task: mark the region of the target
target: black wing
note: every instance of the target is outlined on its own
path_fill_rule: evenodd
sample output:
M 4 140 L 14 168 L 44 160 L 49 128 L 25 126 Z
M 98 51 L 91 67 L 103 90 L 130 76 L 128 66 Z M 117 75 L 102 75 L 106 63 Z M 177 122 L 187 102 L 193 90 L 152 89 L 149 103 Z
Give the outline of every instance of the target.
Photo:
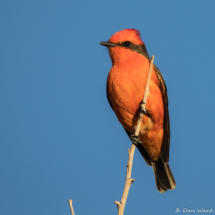
M 164 133 L 163 138 L 161 149 L 161 158 L 164 163 L 168 163 L 169 161 L 169 156 L 170 138 L 170 125 L 169 116 L 168 105 L 168 101 L 167 88 L 163 77 L 160 71 L 154 63 L 154 67 L 158 80 L 159 78 L 160 84 L 160 90 L 161 90 L 164 103 L 164 116 L 163 129 Z M 149 59 L 149 56 L 145 46 L 146 45 L 142 45 L 140 51 L 137 52 L 148 59 Z
M 162 144 L 161 149 L 161 158 L 164 163 L 168 163 L 169 161 L 169 156 L 170 138 L 170 124 L 169 117 L 168 102 L 168 98 L 166 85 L 163 77 L 161 73 L 157 67 L 158 66 L 154 65 L 154 68 L 157 76 L 160 82 L 160 88 L 161 90 L 164 103 L 164 114 L 163 131 L 164 131 Z

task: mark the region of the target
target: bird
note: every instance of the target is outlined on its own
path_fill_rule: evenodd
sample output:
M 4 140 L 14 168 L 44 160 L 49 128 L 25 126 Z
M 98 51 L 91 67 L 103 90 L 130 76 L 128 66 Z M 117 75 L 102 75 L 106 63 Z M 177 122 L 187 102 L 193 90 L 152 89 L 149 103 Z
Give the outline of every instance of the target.
M 112 62 L 112 67 L 109 72 L 107 79 L 106 92 L 109 104 L 131 141 L 136 147 L 148 165 L 153 168 L 157 190 L 161 193 L 175 189 L 176 183 L 169 165 L 170 129 L 167 88 L 163 77 L 157 66 L 153 64 L 149 87 L 150 90 L 148 96 L 146 104 L 146 109 L 144 113 L 140 129 L 139 136 L 135 136 L 134 133 L 140 112 L 140 105 L 144 95 L 149 69 L 150 59 L 146 47 L 141 38 L 139 30 L 133 29 L 125 29 L 117 32 L 106 42 L 100 42 L 99 44 L 108 48 L 110 57 Z

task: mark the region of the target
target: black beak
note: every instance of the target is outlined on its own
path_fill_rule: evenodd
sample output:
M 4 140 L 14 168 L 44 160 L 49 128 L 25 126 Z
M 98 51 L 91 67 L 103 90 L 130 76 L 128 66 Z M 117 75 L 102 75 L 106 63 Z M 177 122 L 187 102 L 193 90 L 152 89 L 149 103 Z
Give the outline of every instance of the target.
M 109 42 L 101 42 L 98 44 L 105 46 L 109 48 L 110 47 L 116 47 L 117 45 L 113 43 Z

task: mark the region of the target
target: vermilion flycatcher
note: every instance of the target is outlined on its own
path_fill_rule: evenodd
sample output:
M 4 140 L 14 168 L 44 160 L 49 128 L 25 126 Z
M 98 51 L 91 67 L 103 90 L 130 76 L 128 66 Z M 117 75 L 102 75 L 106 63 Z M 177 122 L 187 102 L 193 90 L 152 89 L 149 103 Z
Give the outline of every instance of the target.
M 154 65 L 152 70 L 149 88 L 150 88 L 146 104 L 146 110 L 144 114 L 140 130 L 139 137 L 132 134 L 137 124 L 140 108 L 140 104 L 144 95 L 149 69 L 149 56 L 144 43 L 141 40 L 139 31 L 132 29 L 126 29 L 116 33 L 110 38 L 108 42 L 100 42 L 100 44 L 109 48 L 109 52 L 113 65 L 109 73 L 107 80 L 107 97 L 111 107 L 131 140 L 136 146 L 148 165 L 153 167 L 155 178 L 157 188 L 159 192 L 164 193 L 167 189 L 172 190 L 175 188 L 176 184 L 168 163 L 169 159 L 170 133 L 170 128 L 168 106 L 167 88 L 162 75 L 158 68 Z

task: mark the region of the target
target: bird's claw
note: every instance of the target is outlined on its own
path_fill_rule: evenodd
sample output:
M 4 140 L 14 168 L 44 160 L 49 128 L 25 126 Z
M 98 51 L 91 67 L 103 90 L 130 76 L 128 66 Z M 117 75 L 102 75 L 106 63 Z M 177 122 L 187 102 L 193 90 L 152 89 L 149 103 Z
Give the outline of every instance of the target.
M 140 111 L 144 114 L 150 117 L 151 117 L 151 115 L 147 109 L 146 110 L 145 105 L 144 108 L 142 104 L 144 104 L 144 103 L 142 100 L 140 106 Z
M 136 135 L 131 135 L 130 138 L 132 142 L 134 145 L 141 144 L 141 142 L 138 136 Z

